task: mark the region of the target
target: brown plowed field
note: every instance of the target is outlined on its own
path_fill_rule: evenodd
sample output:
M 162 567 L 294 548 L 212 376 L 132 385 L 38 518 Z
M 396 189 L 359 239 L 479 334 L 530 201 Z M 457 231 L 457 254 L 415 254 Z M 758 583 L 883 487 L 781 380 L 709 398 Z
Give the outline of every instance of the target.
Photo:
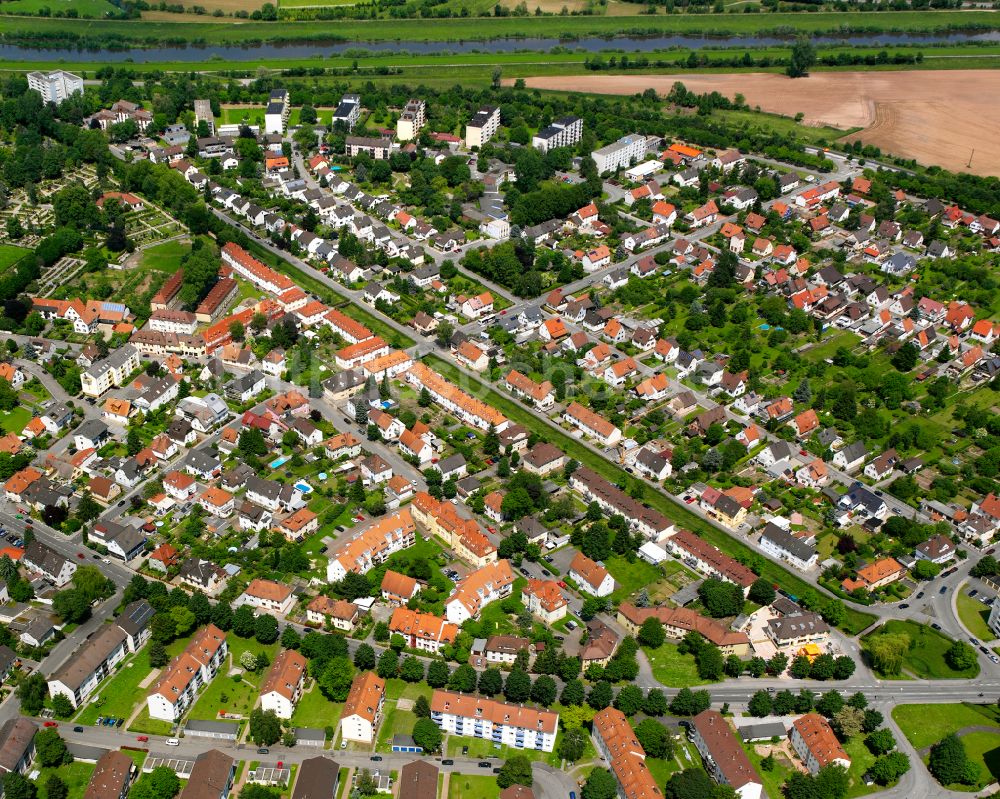
M 889 72 L 826 72 L 795 80 L 773 73 L 634 75 L 586 75 L 525 78 L 528 87 L 613 94 L 634 94 L 652 87 L 664 96 L 678 79 L 695 93 L 718 91 L 727 96 L 742 94 L 751 108 L 758 106 L 763 111 L 790 116 L 802 112 L 806 124 L 863 129 L 846 140 L 858 139 L 877 146 L 885 152 L 958 171 L 1000 176 L 1000 102 L 1000 70 L 893 71 Z

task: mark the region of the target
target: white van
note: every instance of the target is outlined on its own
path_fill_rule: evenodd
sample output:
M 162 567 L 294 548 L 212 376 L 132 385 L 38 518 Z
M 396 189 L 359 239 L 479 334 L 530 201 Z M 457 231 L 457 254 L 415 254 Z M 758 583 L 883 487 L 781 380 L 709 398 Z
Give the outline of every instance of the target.
M 179 746 L 180 741 L 176 738 L 170 738 L 166 740 L 166 745 L 171 746 Z

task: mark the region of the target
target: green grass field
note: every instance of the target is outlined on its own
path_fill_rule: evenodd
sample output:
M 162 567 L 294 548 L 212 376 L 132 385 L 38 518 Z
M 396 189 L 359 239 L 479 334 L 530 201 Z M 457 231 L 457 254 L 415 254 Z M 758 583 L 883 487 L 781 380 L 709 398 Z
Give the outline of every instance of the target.
M 956 733 L 968 727 L 996 726 L 1000 729 L 1000 710 L 992 706 L 964 704 L 929 704 L 897 705 L 892 712 L 893 717 L 911 744 L 919 750 L 929 747 L 950 733 Z M 947 786 L 958 790 L 969 791 L 996 781 L 1000 775 L 1000 733 L 983 731 L 960 736 L 969 758 L 980 767 L 980 781 L 978 786 Z
M 450 779 L 447 799 L 496 799 L 499 795 L 499 788 L 493 775 L 487 776 L 453 774 Z
M 397 707 L 395 702 L 386 702 L 384 716 L 379 729 L 376 746 L 377 751 L 387 752 L 391 750 L 391 743 L 395 735 L 409 735 L 412 731 L 417 719 L 416 715 L 410 710 L 402 710 Z
M 23 406 L 18 406 L 7 412 L 0 412 L 0 427 L 5 432 L 19 434 L 32 418 L 32 414 L 30 410 Z
M 343 703 L 334 703 L 325 698 L 315 685 L 312 689 L 303 695 L 296 707 L 290 723 L 295 726 L 324 729 L 328 726 L 336 728 L 343 710 Z
M 66 784 L 68 789 L 67 799 L 82 799 L 94 770 L 96 764 L 77 761 L 64 766 L 41 768 L 35 783 L 38 787 L 37 799 L 48 799 L 45 788 L 48 777 L 53 774 L 57 774 Z
M 169 722 L 150 718 L 147 707 L 143 707 L 141 711 L 127 728 L 131 732 L 165 736 L 172 734 L 175 725 Z
M 110 36 L 150 44 L 182 37 L 214 44 L 269 41 L 280 37 L 285 40 L 382 41 L 386 40 L 449 41 L 530 36 L 567 38 L 614 35 L 624 32 L 648 35 L 665 33 L 697 35 L 757 35 L 782 31 L 808 33 L 862 31 L 874 33 L 881 31 L 915 32 L 939 31 L 950 27 L 996 29 L 1000 23 L 990 11 L 901 11 L 897 12 L 839 12 L 751 14 L 684 14 L 657 16 L 624 16 L 526 17 L 372 20 L 317 20 L 275 23 L 247 22 L 239 25 L 197 22 L 180 25 L 163 21 L 80 21 L 42 18 L 37 20 L 5 19 L 0 23 L 0 33 L 10 40 L 23 30 L 39 35 L 69 32 L 96 39 Z
M 963 671 L 952 670 L 944 660 L 944 654 L 953 642 L 949 638 L 927 626 L 912 621 L 890 620 L 869 635 L 881 633 L 905 633 L 911 638 L 910 649 L 904 660 L 903 666 L 904 674 L 908 674 L 920 679 L 965 679 L 974 677 L 979 674 L 980 668 L 977 662 L 971 669 Z
M 991 610 L 977 599 L 969 597 L 967 591 L 968 585 L 963 583 L 956 596 L 956 605 L 959 618 L 970 634 L 984 641 L 992 640 L 995 636 L 988 626 L 987 621 Z
M 121 665 L 118 670 L 95 694 L 95 698 L 99 697 L 103 701 L 99 703 L 92 702 L 85 706 L 75 719 L 78 724 L 93 725 L 99 716 L 108 716 L 128 718 L 136 705 L 143 701 L 150 688 L 140 688 L 139 684 L 152 672 L 148 657 L 148 647 L 145 647 L 132 658 Z
M 963 703 L 959 704 L 905 704 L 894 707 L 892 714 L 894 719 L 911 744 L 918 749 L 922 749 L 938 741 L 950 732 L 955 732 L 966 727 L 995 725 L 1000 727 L 1000 711 L 992 706 Z
M 565 453 L 612 481 L 628 478 L 627 474 L 617 466 L 586 447 L 578 440 L 560 431 L 556 431 L 543 423 L 523 406 L 480 382 L 470 380 L 454 366 L 436 355 L 429 355 L 424 358 L 429 366 L 447 378 L 460 383 L 482 400 L 501 411 L 512 420 L 540 433 L 544 439 L 557 446 Z M 751 554 L 751 550 L 741 542 L 709 524 L 663 494 L 655 491 L 647 491 L 644 501 L 655 509 L 663 513 L 678 525 L 691 530 L 720 550 L 732 556 Z M 792 594 L 801 595 L 807 591 L 814 591 L 813 586 L 771 561 L 765 560 L 761 576 L 780 585 Z M 846 620 L 841 628 L 854 636 L 872 624 L 877 617 L 848 607 Z
M 180 259 L 190 251 L 190 245 L 177 240 L 170 240 L 150 247 L 142 251 L 140 262 L 140 269 L 160 271 L 172 274 L 180 268 Z
M 604 561 L 606 567 L 616 581 L 616 588 L 612 595 L 613 601 L 620 602 L 628 599 L 642 588 L 650 585 L 661 578 L 661 570 L 645 561 L 638 558 L 630 563 L 624 556 L 614 555 Z
M 667 642 L 654 651 L 647 647 L 643 648 L 649 662 L 655 678 L 665 686 L 677 688 L 698 686 L 707 684 L 711 681 L 702 679 L 699 675 L 692 655 L 679 653 L 677 645 Z
M 31 250 L 8 244 L 0 244 L 0 273 L 4 272 L 31 252 Z
M 36 14 L 43 9 L 48 9 L 53 12 L 75 10 L 80 18 L 97 19 L 105 19 L 109 13 L 114 13 L 118 10 L 111 4 L 105 0 L 11 0 L 3 4 L 3 13 L 8 14 Z

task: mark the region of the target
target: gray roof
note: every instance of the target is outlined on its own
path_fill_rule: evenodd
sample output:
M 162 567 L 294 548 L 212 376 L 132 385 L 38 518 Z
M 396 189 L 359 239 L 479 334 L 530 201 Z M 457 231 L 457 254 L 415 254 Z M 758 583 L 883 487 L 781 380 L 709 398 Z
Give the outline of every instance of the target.
M 221 733 L 223 734 L 230 733 L 235 737 L 239 730 L 239 722 L 222 721 L 202 720 L 189 719 L 185 724 L 185 731 L 196 731 L 213 733 L 217 734 Z
M 816 555 L 816 548 L 806 543 L 773 523 L 767 523 L 761 534 L 761 539 L 769 541 L 799 560 L 806 561 Z
M 843 448 L 842 453 L 846 463 L 852 463 L 867 456 L 867 449 L 862 441 L 857 441 Z
M 783 738 L 786 734 L 786 730 L 783 722 L 765 722 L 761 723 L 756 723 L 744 726 L 738 728 L 739 735 L 744 742 L 768 740 L 774 737 Z
M 109 427 L 99 420 L 93 419 L 86 419 L 73 433 L 91 440 L 95 440 L 109 433 Z
M 807 635 L 827 634 L 831 631 L 829 626 L 818 614 L 806 612 L 798 615 L 786 616 L 771 620 L 768 624 L 768 629 L 777 640 L 788 640 Z
M 145 600 L 138 600 L 127 605 L 116 619 L 118 626 L 131 636 L 138 635 L 147 627 L 155 613 L 155 609 Z

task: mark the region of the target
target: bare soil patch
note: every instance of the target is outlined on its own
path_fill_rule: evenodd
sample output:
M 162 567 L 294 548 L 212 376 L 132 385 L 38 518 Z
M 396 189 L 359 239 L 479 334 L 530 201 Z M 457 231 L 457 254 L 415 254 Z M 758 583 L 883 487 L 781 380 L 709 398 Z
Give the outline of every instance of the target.
M 892 154 L 960 172 L 1000 176 L 1000 138 L 994 134 L 1000 125 L 1000 105 L 985 99 L 1000 96 L 1000 70 L 917 70 L 889 72 L 825 72 L 794 80 L 775 73 L 557 76 L 526 78 L 527 85 L 537 88 L 615 94 L 633 94 L 652 88 L 665 95 L 676 80 L 681 82 L 697 93 L 716 91 L 730 97 L 741 93 L 752 108 L 792 117 L 802 112 L 804 124 L 863 129 L 845 138 L 849 141 L 859 139 Z

